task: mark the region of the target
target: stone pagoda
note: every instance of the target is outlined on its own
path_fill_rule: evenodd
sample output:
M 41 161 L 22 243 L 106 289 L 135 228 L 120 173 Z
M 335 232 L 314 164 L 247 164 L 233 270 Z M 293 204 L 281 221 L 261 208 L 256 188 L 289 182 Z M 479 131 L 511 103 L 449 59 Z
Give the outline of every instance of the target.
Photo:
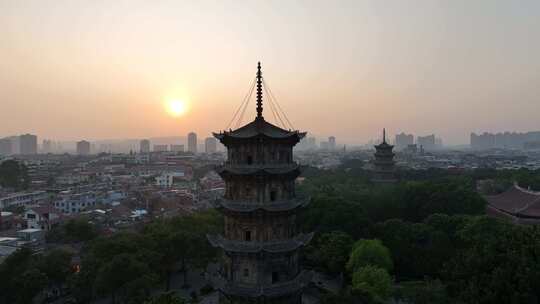
M 372 181 L 376 183 L 392 183 L 396 182 L 395 173 L 395 165 L 393 149 L 394 146 L 387 143 L 386 140 L 386 133 L 384 128 L 383 131 L 383 140 L 381 144 L 374 146 L 376 150 L 375 154 L 374 167 Z
M 309 272 L 302 271 L 299 262 L 299 250 L 310 241 L 313 235 L 300 233 L 296 224 L 297 213 L 309 202 L 308 198 L 295 194 L 295 180 L 300 173 L 300 166 L 293 161 L 293 147 L 307 134 L 303 132 L 286 130 L 267 122 L 263 116 L 263 79 L 259 62 L 256 77 L 257 94 L 256 101 L 257 115 L 253 121 L 235 130 L 223 131 L 213 135 L 228 148 L 228 156 L 226 162 L 215 170 L 224 180 L 226 185 L 225 196 L 217 202 L 217 206 L 224 216 L 224 235 L 209 235 L 208 239 L 213 246 L 223 250 L 223 258 L 221 270 L 221 277 L 214 285 L 220 292 L 220 303 L 267 303 L 300 304 L 302 291 L 311 279 Z

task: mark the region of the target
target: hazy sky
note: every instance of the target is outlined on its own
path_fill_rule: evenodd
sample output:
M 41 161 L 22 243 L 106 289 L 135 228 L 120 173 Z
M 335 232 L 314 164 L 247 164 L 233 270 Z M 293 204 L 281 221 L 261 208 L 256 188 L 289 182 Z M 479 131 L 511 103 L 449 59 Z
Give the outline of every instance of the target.
M 532 0 L 362 1 L 149 1 L 0 0 L 0 136 L 32 132 L 41 138 L 74 139 L 134 138 L 181 135 L 193 130 L 201 136 L 225 128 L 247 91 L 256 71 L 256 61 L 262 61 L 264 77 L 295 127 L 321 136 L 336 135 L 340 142 L 361 143 L 378 136 L 384 126 L 392 134 L 403 131 L 421 135 L 433 133 L 442 136 L 446 143 L 467 143 L 470 131 L 539 130 L 540 123 L 540 1 Z M 164 111 L 164 102 L 172 97 L 190 100 L 191 110 L 182 117 L 172 117 Z M 255 106 L 253 101 L 246 116 L 252 117 Z

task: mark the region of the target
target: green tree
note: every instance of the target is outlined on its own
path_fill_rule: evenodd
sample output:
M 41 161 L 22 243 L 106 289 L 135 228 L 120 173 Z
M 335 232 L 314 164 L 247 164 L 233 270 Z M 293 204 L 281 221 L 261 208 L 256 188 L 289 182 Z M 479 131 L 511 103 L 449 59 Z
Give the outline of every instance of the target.
M 13 278 L 16 286 L 18 289 L 15 303 L 21 304 L 32 303 L 33 299 L 40 293 L 47 284 L 47 276 L 35 268 L 29 268 L 29 269 Z
M 431 281 L 415 281 L 401 282 L 394 293 L 394 298 L 402 300 L 407 303 L 424 304 L 443 304 L 456 303 L 456 301 L 448 296 L 445 285 L 440 280 L 435 280 Z
M 449 262 L 445 268 L 445 276 L 450 294 L 467 303 L 538 303 L 540 298 L 540 261 L 538 257 L 540 253 L 540 228 L 535 226 L 514 226 L 502 221 L 485 217 L 478 217 L 465 226 L 460 233 L 465 245 Z
M 313 196 L 311 203 L 306 210 L 300 215 L 299 224 L 300 222 L 304 231 L 317 231 L 320 233 L 329 233 L 333 231 L 342 231 L 350 235 L 354 238 L 359 238 L 368 236 L 368 232 L 373 223 L 366 216 L 362 205 L 354 201 L 346 200 L 336 193 L 332 193 L 332 190 L 327 190 L 329 192 Z
M 392 259 L 389 250 L 378 239 L 370 240 L 364 239 L 356 242 L 353 246 L 353 248 L 346 266 L 349 273 L 354 273 L 358 269 L 370 265 L 376 266 L 386 270 L 387 271 L 391 271 L 393 267 Z
M 159 224 L 154 226 L 146 231 L 147 235 L 152 238 L 155 243 L 155 250 L 158 250 L 160 262 L 160 270 L 165 278 L 165 291 L 169 291 L 170 289 L 171 278 L 176 264 L 182 259 L 184 264 L 188 253 L 190 237 L 186 232 L 180 231 L 175 231 L 163 223 Z
M 0 163 L 0 186 L 14 189 L 18 191 L 21 190 L 27 189 L 30 183 L 27 167 L 23 164 L 15 160 L 8 160 Z
M 143 303 L 146 304 L 186 304 L 187 302 L 183 299 L 177 296 L 172 293 L 166 293 L 153 298 L 152 299 L 145 302 Z
M 165 279 L 165 288 L 167 292 L 170 288 L 170 278 L 177 263 L 180 262 L 184 277 L 184 286 L 187 286 L 187 272 L 190 267 L 201 269 L 205 269 L 209 262 L 216 259 L 217 255 L 217 251 L 209 245 L 206 239 L 206 234 L 219 232 L 223 228 L 222 218 L 216 211 L 206 211 L 187 217 L 179 217 L 167 220 L 156 222 L 146 227 L 143 234 L 147 236 L 154 241 L 154 250 L 159 253 L 160 260 L 159 264 L 159 268 Z
M 38 269 L 47 276 L 50 285 L 55 286 L 60 286 L 67 281 L 68 276 L 72 273 L 71 261 L 72 257 L 72 253 L 68 251 L 61 249 L 56 249 L 49 252 L 43 256 L 37 264 Z
M 94 239 L 98 236 L 98 232 L 96 226 L 84 218 L 79 218 L 75 219 L 71 219 L 63 224 L 54 226 L 52 229 L 47 232 L 46 236 L 47 242 L 66 243 L 73 243 L 86 242 Z
M 351 236 L 346 233 L 338 231 L 328 233 L 324 233 L 317 237 L 307 249 L 307 257 L 312 264 L 321 267 L 324 272 L 336 274 L 345 271 L 345 266 L 352 248 L 353 240 Z
M 400 279 L 419 279 L 425 276 L 435 277 L 439 276 L 445 262 L 453 256 L 455 248 L 450 237 L 443 232 L 423 223 L 411 223 L 396 219 L 392 219 L 375 225 L 374 235 L 382 241 L 389 249 L 393 256 L 394 268 L 396 276 Z
M 462 214 L 477 215 L 484 213 L 486 202 L 474 189 L 472 180 L 468 178 L 444 178 L 444 179 L 419 182 L 410 182 L 404 183 L 396 194 L 400 197 L 401 218 L 408 221 L 419 222 L 432 214 L 437 213 L 452 215 Z
M 36 267 L 36 257 L 29 248 L 23 248 L 18 250 L 6 258 L 0 266 L 0 304 L 10 304 L 14 303 L 21 304 L 31 303 L 34 298 L 40 293 L 47 284 L 47 276 Z
M 372 265 L 368 265 L 359 268 L 353 273 L 352 280 L 352 288 L 353 292 L 367 295 L 370 299 L 379 300 L 385 300 L 391 295 L 392 279 L 385 269 Z
M 143 290 L 147 296 L 153 280 L 151 276 L 151 272 L 145 264 L 137 260 L 134 256 L 127 254 L 122 254 L 117 256 L 116 256 L 109 262 L 100 267 L 96 279 L 96 288 L 99 294 L 104 295 L 110 295 L 112 299 L 112 304 L 116 303 L 117 297 L 119 292 L 126 295 L 128 291 L 133 291 L 131 284 L 137 284 L 137 286 L 146 286 L 147 290 Z M 142 279 L 146 285 L 142 284 L 139 284 Z M 139 297 L 140 293 L 135 295 Z

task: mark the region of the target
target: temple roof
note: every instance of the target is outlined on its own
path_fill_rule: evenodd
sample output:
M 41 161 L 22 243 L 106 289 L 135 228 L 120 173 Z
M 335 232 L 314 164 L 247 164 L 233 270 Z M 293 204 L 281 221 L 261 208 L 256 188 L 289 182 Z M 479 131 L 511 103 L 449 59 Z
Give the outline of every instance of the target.
M 283 240 L 266 242 L 248 241 L 238 241 L 226 239 L 220 235 L 208 235 L 207 237 L 212 246 L 219 247 L 228 252 L 249 253 L 256 253 L 263 252 L 274 253 L 291 252 L 309 243 L 313 236 L 313 232 L 308 234 L 298 234 L 295 238 Z
M 221 277 L 212 279 L 212 282 L 215 288 L 218 289 L 224 293 L 230 295 L 245 297 L 268 297 L 273 298 L 291 294 L 302 289 L 310 283 L 314 273 L 310 271 L 302 271 L 293 280 L 267 285 L 253 285 L 239 284 L 232 282 L 228 282 Z
M 515 185 L 501 194 L 484 196 L 490 206 L 504 212 L 520 217 L 540 217 L 540 192 L 535 192 L 524 189 L 516 185 Z
M 393 147 L 393 145 L 388 144 L 386 140 L 386 131 L 384 127 L 383 130 L 383 139 L 381 144 L 373 146 L 378 150 L 381 149 L 392 149 Z
M 382 142 L 381 144 L 373 146 L 377 149 L 391 149 L 395 146 L 389 144 L 386 142 Z
M 261 117 L 257 117 L 251 122 L 235 130 L 225 131 L 218 133 L 213 133 L 214 137 L 220 140 L 222 140 L 228 137 L 232 138 L 241 139 L 245 139 L 252 138 L 260 136 L 264 136 L 270 138 L 279 139 L 295 137 L 299 139 L 303 138 L 306 134 L 306 132 L 302 132 L 283 129 L 268 122 Z
M 241 202 L 223 199 L 216 200 L 217 205 L 222 208 L 235 212 L 252 212 L 260 210 L 263 211 L 277 212 L 282 211 L 288 211 L 293 210 L 297 208 L 306 206 L 310 203 L 310 198 L 306 196 L 299 196 L 299 197 L 287 200 L 266 203 L 262 204 L 250 202 Z

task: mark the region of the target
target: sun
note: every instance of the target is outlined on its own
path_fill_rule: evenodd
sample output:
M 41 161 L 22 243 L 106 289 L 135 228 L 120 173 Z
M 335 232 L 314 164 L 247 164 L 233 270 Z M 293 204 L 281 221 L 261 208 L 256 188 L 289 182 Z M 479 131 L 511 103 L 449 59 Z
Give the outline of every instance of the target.
M 173 116 L 174 117 L 178 117 L 184 115 L 188 110 L 188 105 L 186 101 L 178 99 L 173 99 L 166 102 L 166 109 L 169 115 Z

